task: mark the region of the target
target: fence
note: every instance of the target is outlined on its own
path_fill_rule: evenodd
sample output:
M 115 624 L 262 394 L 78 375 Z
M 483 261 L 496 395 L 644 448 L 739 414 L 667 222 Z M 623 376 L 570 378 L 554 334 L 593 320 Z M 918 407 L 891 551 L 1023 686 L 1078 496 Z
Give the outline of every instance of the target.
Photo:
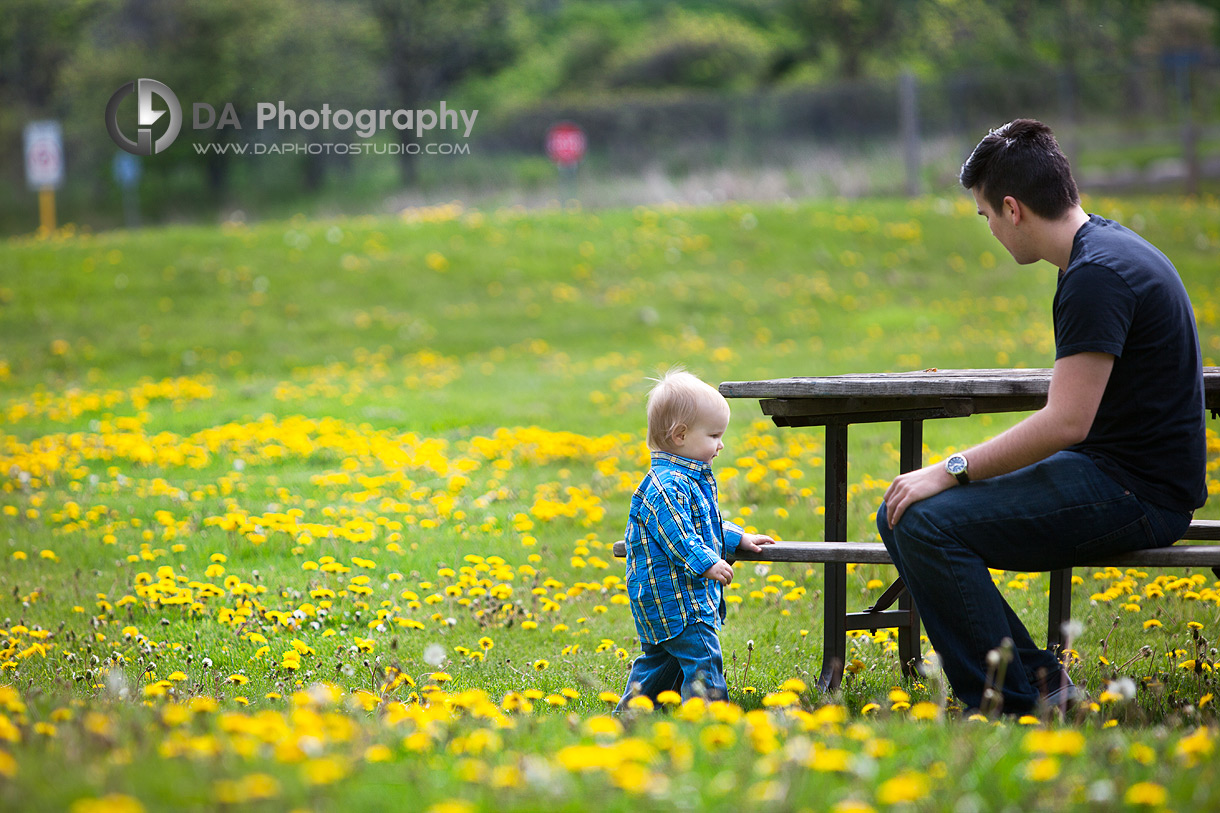
M 1052 124 L 1069 157 L 1122 149 L 1137 163 L 1099 159 L 1095 180 L 1107 185 L 1179 178 L 1187 192 L 1197 191 L 1200 177 L 1220 174 L 1205 138 L 1217 118 L 1220 65 L 1171 58 L 1157 63 L 1072 71 L 1052 70 L 1006 73 L 982 72 L 921 81 L 908 74 L 897 78 L 728 95 L 710 93 L 597 99 L 548 103 L 486 124 L 478 147 L 497 154 L 537 152 L 546 129 L 557 120 L 573 120 L 589 132 L 591 149 L 602 151 L 612 163 L 631 168 L 657 155 L 694 154 L 706 157 L 731 151 L 742 159 L 766 160 L 767 151 L 784 142 L 801 142 L 843 149 L 887 142 L 903 156 L 905 192 L 917 192 L 926 143 L 948 140 L 965 149 L 974 144 L 988 129 L 1016 117 L 1035 117 Z

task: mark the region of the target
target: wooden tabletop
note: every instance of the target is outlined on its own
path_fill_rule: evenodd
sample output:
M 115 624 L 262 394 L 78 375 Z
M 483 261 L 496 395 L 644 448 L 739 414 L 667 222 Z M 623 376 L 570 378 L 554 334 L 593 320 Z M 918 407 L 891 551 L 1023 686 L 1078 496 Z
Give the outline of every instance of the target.
M 925 396 L 948 397 L 969 397 L 979 395 L 1046 395 L 1051 377 L 1050 368 L 1032 369 L 929 370 L 910 372 L 858 374 L 812 377 L 794 377 L 759 381 L 725 382 L 720 385 L 720 391 L 725 397 L 754 398 L 910 397 Z
M 760 399 L 763 411 L 781 425 L 811 425 L 830 422 L 862 422 L 963 416 L 988 412 L 1014 412 L 1034 410 L 1044 405 L 1051 377 L 1050 368 L 1002 369 L 928 370 L 908 372 L 784 378 L 754 381 L 731 381 L 720 384 L 719 391 L 727 398 L 755 398 Z M 1210 410 L 1220 409 L 1220 367 L 1205 367 L 1204 372 L 1205 402 Z

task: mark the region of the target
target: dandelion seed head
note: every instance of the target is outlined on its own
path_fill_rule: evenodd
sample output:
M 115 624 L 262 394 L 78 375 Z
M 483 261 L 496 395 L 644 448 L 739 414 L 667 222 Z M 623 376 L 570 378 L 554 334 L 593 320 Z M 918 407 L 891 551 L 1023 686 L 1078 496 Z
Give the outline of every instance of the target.
M 112 670 L 107 673 L 105 682 L 108 693 L 112 696 L 121 699 L 127 699 L 130 693 L 130 689 L 126 678 L 122 671 L 116 670 Z
M 1069 642 L 1078 638 L 1084 634 L 1084 627 L 1083 623 L 1076 619 L 1070 619 L 1062 624 L 1062 630 L 1064 637 Z
M 1109 682 L 1106 687 L 1105 692 L 1116 696 L 1124 701 L 1129 701 L 1135 698 L 1136 692 L 1136 684 L 1130 677 L 1125 677 Z
M 1097 804 L 1106 804 L 1112 802 L 1115 797 L 1115 790 L 1114 783 L 1108 779 L 1100 779 L 1090 784 L 1087 789 L 1087 797 L 1090 802 Z

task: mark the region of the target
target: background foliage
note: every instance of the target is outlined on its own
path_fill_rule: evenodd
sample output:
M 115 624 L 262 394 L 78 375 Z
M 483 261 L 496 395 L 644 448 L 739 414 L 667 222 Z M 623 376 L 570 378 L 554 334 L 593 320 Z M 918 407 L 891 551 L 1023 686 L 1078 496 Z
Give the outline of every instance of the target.
M 96 226 L 119 225 L 121 207 L 110 164 L 115 152 L 101 121 L 106 98 L 138 74 L 165 81 L 185 102 L 231 103 L 249 127 L 256 101 L 283 101 L 289 108 L 415 108 L 439 103 L 480 110 L 472 160 L 306 156 L 248 160 L 197 154 L 183 146 L 146 163 L 140 203 L 145 220 L 174 220 L 240 209 L 253 214 L 290 213 L 312 199 L 333 211 L 378 211 L 404 204 L 489 196 L 516 188 L 556 197 L 554 174 L 540 154 L 544 132 L 559 118 L 577 119 L 592 136 L 586 177 L 609 180 L 644 168 L 660 179 L 679 179 L 699 170 L 768 167 L 782 174 L 808 176 L 813 155 L 832 154 L 855 182 L 818 167 L 827 180 L 796 194 L 894 192 L 891 168 L 863 149 L 889 150 L 898 133 L 895 79 L 906 71 L 917 77 L 926 182 L 936 186 L 950 176 L 962 147 L 1017 111 L 1053 120 L 1078 160 L 1123 169 L 1175 154 L 1184 110 L 1173 58 L 1189 60 L 1193 115 L 1205 128 L 1216 117 L 1215 0 L 1194 3 L 1104 0 L 961 3 L 942 0 L 701 0 L 676 4 L 566 0 L 430 2 L 426 0 L 340 0 L 150 3 L 133 0 L 5 0 L 0 17 L 0 142 L 5 193 L 0 198 L 0 229 L 29 231 L 34 207 L 22 181 L 21 131 L 30 119 L 59 118 L 66 129 L 69 184 L 60 194 L 63 219 Z M 722 179 L 712 193 L 732 197 L 776 197 L 785 193 L 764 186 L 737 190 Z M 258 138 L 254 131 L 201 130 L 195 138 L 220 144 Z M 1130 151 L 1135 144 L 1155 150 L 1153 159 Z M 318 133 L 287 133 L 282 138 L 317 139 Z M 613 189 L 584 192 L 613 198 Z

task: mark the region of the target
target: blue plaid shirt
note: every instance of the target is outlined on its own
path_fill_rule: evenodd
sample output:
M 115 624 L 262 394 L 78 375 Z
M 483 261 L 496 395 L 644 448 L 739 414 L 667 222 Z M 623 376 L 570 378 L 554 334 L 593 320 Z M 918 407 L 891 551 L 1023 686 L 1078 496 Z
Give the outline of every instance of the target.
M 721 519 L 716 485 L 710 464 L 654 450 L 649 471 L 633 495 L 626 535 L 626 581 L 633 615 L 641 643 L 657 644 L 678 635 L 688 624 L 701 621 L 717 630 L 726 615 L 722 584 L 701 575 L 721 559 L 728 559 L 734 555 L 742 536 L 741 528 Z

